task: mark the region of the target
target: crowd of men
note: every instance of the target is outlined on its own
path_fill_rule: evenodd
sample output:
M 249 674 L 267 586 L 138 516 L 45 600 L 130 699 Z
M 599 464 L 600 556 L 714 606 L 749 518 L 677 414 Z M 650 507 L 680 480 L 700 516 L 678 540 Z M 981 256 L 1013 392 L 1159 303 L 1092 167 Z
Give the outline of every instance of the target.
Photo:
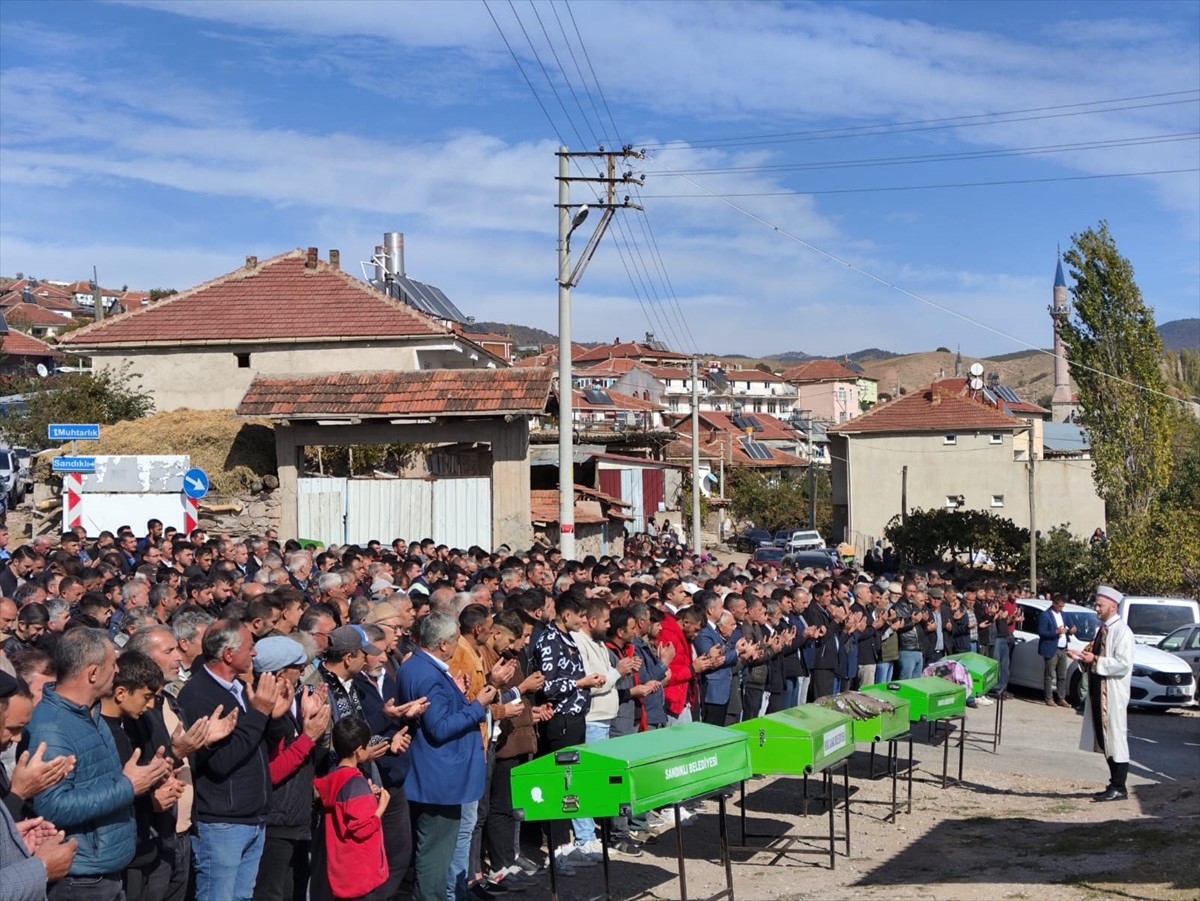
M 570 876 L 602 859 L 594 820 L 552 822 L 544 834 L 514 817 L 509 776 L 515 766 L 560 748 L 697 720 L 722 725 L 866 684 L 913 676 L 944 654 L 974 649 L 1000 658 L 1003 692 L 1020 588 L 1001 584 L 954 585 L 934 571 L 893 581 L 861 573 L 726 566 L 676 547 L 645 541 L 625 556 L 564 560 L 556 549 L 453 549 L 429 540 L 311 550 L 271 533 L 246 538 L 177 533 L 152 519 L 141 537 L 127 527 L 92 538 L 79 529 L 8 550 L 8 531 L 0 531 L 0 796 L 0 898 L 156 901 L 301 901 L 305 898 L 442 901 L 547 891 L 544 872 L 552 854 L 558 875 Z M 685 827 L 696 812 L 619 817 L 609 824 L 611 853 L 634 858 L 665 829 Z

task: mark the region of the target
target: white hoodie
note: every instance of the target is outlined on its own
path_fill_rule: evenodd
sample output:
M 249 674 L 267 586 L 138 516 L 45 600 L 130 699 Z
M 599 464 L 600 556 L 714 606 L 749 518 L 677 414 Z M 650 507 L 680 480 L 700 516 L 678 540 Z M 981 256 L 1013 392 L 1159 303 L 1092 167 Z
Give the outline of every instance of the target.
M 591 689 L 591 704 L 585 719 L 589 722 L 601 722 L 614 719 L 618 711 L 618 695 L 614 687 L 620 677 L 616 669 L 611 666 L 608 649 L 601 643 L 596 641 L 584 629 L 570 633 L 580 653 L 585 671 L 590 674 L 599 672 L 605 674 L 605 682 L 603 686 Z

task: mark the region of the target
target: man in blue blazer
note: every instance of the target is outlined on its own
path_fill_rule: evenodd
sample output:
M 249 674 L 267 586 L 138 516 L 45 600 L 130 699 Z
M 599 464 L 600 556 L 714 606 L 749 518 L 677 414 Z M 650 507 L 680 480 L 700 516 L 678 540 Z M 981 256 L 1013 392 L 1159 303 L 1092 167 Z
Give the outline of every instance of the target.
M 414 901 L 446 901 L 449 866 L 456 846 L 462 805 L 482 798 L 485 782 L 485 759 L 479 726 L 495 696 L 495 689 L 487 684 L 469 704 L 462 689 L 450 674 L 448 664 L 458 646 L 459 622 L 448 614 L 432 613 L 419 622 L 414 635 L 418 648 L 398 672 L 398 692 L 404 704 L 424 697 L 429 705 L 415 729 L 408 753 L 410 765 L 403 784 L 412 814 L 415 864 Z
M 1067 655 L 1069 636 L 1076 632 L 1076 627 L 1067 625 L 1064 616 L 1065 597 L 1060 593 L 1054 595 L 1050 607 L 1040 613 L 1038 622 L 1039 652 L 1044 661 L 1044 701 L 1047 706 L 1072 707 L 1067 698 L 1069 684 L 1067 678 L 1070 661 Z
M 697 657 L 707 656 L 718 661 L 713 668 L 707 670 L 702 677 L 702 722 L 724 726 L 732 691 L 732 669 L 738 661 L 739 653 L 735 637 L 736 623 L 732 615 L 723 609 L 718 596 L 714 592 L 703 591 L 696 593 L 692 604 L 705 610 L 705 623 L 693 641 Z

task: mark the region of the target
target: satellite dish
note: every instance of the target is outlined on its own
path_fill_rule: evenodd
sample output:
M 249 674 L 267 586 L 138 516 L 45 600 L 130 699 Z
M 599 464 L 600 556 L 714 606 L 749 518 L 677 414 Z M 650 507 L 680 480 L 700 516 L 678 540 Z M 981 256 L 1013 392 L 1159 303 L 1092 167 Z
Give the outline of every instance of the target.
M 981 363 L 975 362 L 969 368 L 969 372 L 971 376 L 978 377 L 983 377 L 984 369 Z
M 49 371 L 45 364 L 39 363 L 36 367 L 36 371 L 38 376 L 44 378 L 49 375 Z
M 978 391 L 982 389 L 983 385 L 983 380 L 981 376 L 977 375 L 972 375 L 969 380 L 969 386 L 971 390 Z

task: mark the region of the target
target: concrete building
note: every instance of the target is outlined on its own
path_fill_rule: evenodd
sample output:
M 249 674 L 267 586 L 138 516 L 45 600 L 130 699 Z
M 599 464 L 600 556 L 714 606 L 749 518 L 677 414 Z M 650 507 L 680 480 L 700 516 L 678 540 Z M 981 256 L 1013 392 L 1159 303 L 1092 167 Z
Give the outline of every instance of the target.
M 334 373 L 346 370 L 388 370 L 483 369 L 504 366 L 503 360 L 458 334 L 450 325 L 341 271 L 339 253 L 331 250 L 329 263 L 319 259 L 316 248 L 294 250 L 261 262 L 254 256 L 247 257 L 243 267 L 161 301 L 85 327 L 63 337 L 60 346 L 72 353 L 92 357 L 94 369 L 130 367 L 153 397 L 156 409 L 234 409 L 257 376 L 289 377 L 296 373 Z
M 1023 527 L 1030 527 L 1030 456 L 1034 457 L 1034 490 L 1039 530 L 1066 523 L 1077 536 L 1086 537 L 1105 522 L 1104 502 L 1095 492 L 1090 456 L 1085 447 L 1066 447 L 1056 432 L 1048 453 L 1041 415 L 1012 415 L 977 391 L 964 388 L 962 379 L 950 379 L 881 405 L 854 419 L 829 429 L 835 529 L 834 537 L 855 544 L 861 555 L 883 536 L 884 527 L 905 509 L 949 507 L 982 510 L 1002 516 Z
M 811 419 L 833 424 L 840 424 L 859 415 L 861 411 L 860 400 L 859 374 L 836 360 L 828 359 L 820 359 L 807 361 L 784 372 L 782 378 L 796 388 L 795 408 Z

